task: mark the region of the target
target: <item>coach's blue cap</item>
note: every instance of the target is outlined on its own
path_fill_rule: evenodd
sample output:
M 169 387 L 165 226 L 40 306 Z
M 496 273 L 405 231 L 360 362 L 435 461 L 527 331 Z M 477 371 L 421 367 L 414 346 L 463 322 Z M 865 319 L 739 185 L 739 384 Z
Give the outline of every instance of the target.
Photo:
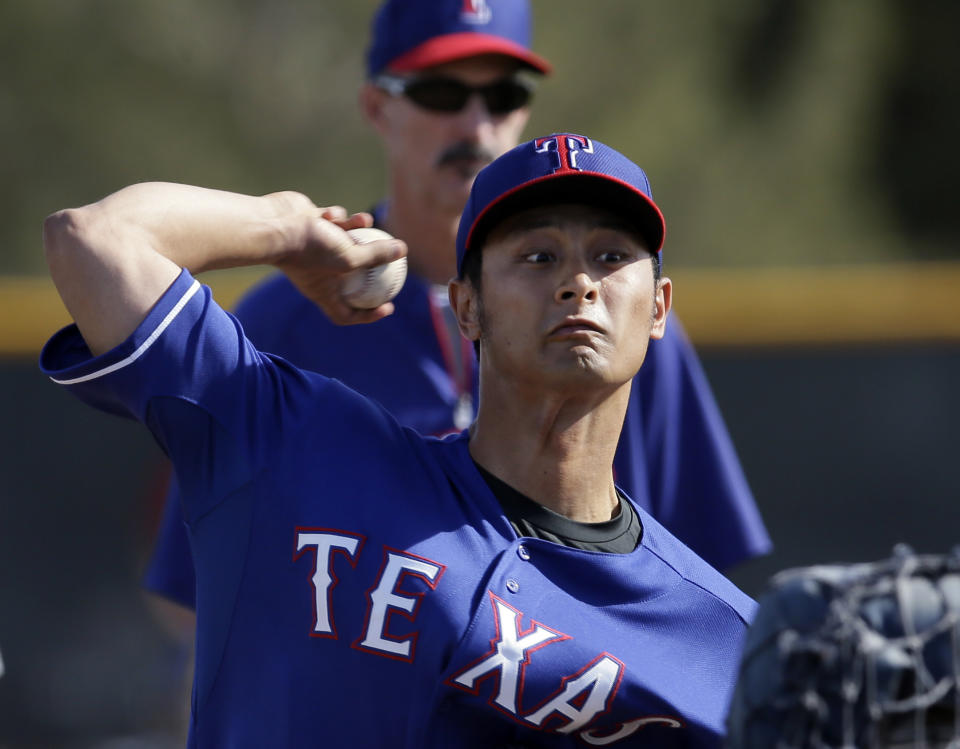
M 549 73 L 552 66 L 544 59 L 530 50 L 532 15 L 528 0 L 386 0 L 373 19 L 371 44 L 367 54 L 367 75 L 371 78 L 384 71 L 407 72 L 482 54 L 502 54 L 516 59 L 525 66 L 541 73 Z
M 458 274 L 462 275 L 463 259 L 468 252 L 481 246 L 490 230 L 502 219 L 518 211 L 547 204 L 572 203 L 596 206 L 613 212 L 632 222 L 659 263 L 665 234 L 665 220 L 653 200 L 649 181 L 644 171 L 629 159 L 610 147 L 581 135 L 561 133 L 533 139 L 505 153 L 478 173 L 461 217 L 456 244 Z

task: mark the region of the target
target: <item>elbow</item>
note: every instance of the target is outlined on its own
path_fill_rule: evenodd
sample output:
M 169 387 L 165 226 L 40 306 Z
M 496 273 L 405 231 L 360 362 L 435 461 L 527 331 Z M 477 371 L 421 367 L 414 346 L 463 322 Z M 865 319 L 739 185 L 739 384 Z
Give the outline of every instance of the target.
M 64 258 L 74 254 L 78 248 L 89 243 L 84 239 L 90 230 L 91 221 L 88 208 L 60 210 L 46 217 L 43 223 L 43 232 L 42 239 L 46 262 L 52 272 L 63 263 Z
M 76 209 L 65 209 L 47 216 L 43 224 L 43 245 L 48 265 L 57 256 L 63 253 L 64 248 L 77 236 L 78 219 Z

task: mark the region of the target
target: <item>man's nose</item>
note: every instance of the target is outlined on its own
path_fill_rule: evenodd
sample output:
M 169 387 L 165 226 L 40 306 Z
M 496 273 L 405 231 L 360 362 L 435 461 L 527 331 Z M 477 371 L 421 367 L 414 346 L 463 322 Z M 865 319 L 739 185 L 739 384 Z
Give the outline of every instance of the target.
M 458 115 L 458 122 L 463 132 L 474 135 L 486 129 L 492 128 L 493 122 L 493 117 L 490 113 L 482 96 L 475 91 L 470 96 L 463 108 Z
M 586 301 L 591 302 L 596 301 L 598 294 L 599 281 L 593 279 L 586 271 L 581 269 L 566 275 L 564 279 L 558 286 L 554 298 L 559 302 L 574 301 Z

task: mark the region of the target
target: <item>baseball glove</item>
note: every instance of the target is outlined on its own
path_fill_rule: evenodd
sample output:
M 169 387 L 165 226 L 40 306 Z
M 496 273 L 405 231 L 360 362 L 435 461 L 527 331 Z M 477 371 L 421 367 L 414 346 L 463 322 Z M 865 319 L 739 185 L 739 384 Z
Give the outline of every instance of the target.
M 900 545 L 891 559 L 871 564 L 817 566 L 784 571 L 773 578 L 746 639 L 739 676 L 728 719 L 728 749 L 923 747 L 960 749 L 960 561 L 960 547 L 947 556 L 921 556 Z

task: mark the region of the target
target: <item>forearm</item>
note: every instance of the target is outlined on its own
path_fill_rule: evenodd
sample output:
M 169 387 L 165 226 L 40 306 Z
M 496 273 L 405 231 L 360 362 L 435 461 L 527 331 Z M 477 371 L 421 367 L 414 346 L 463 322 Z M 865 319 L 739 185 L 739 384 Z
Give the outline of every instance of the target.
M 320 210 L 305 196 L 293 192 L 254 196 L 178 184 L 154 182 L 134 185 L 125 188 L 84 209 L 99 219 L 101 231 L 96 238 L 102 242 L 115 244 L 118 251 L 128 253 L 132 244 L 143 238 L 152 250 L 195 274 L 212 269 L 274 262 L 291 248 L 297 240 L 291 218 L 298 215 L 316 219 Z
M 257 197 L 168 183 L 147 183 L 127 187 L 89 206 L 58 212 L 47 219 L 44 226 L 44 245 L 51 274 L 65 304 L 94 354 L 104 352 L 128 337 L 183 267 L 195 273 L 214 268 L 277 262 L 303 243 L 301 225 L 316 219 L 320 211 L 305 197 L 291 192 Z
M 372 216 L 363 213 L 350 216 L 339 206 L 320 208 L 298 192 L 282 192 L 256 197 L 169 183 L 147 183 L 127 187 L 85 208 L 61 211 L 49 217 L 44 224 L 44 246 L 52 277 L 63 300 L 93 354 L 103 353 L 122 342 L 132 333 L 184 267 L 194 273 L 210 269 L 269 263 L 282 269 L 302 293 L 321 307 L 334 323 L 342 324 L 372 322 L 392 312 L 392 304 L 386 303 L 372 310 L 351 308 L 340 294 L 342 279 L 353 270 L 389 262 L 407 254 L 404 242 L 391 239 L 355 244 L 345 231 L 372 224 Z

